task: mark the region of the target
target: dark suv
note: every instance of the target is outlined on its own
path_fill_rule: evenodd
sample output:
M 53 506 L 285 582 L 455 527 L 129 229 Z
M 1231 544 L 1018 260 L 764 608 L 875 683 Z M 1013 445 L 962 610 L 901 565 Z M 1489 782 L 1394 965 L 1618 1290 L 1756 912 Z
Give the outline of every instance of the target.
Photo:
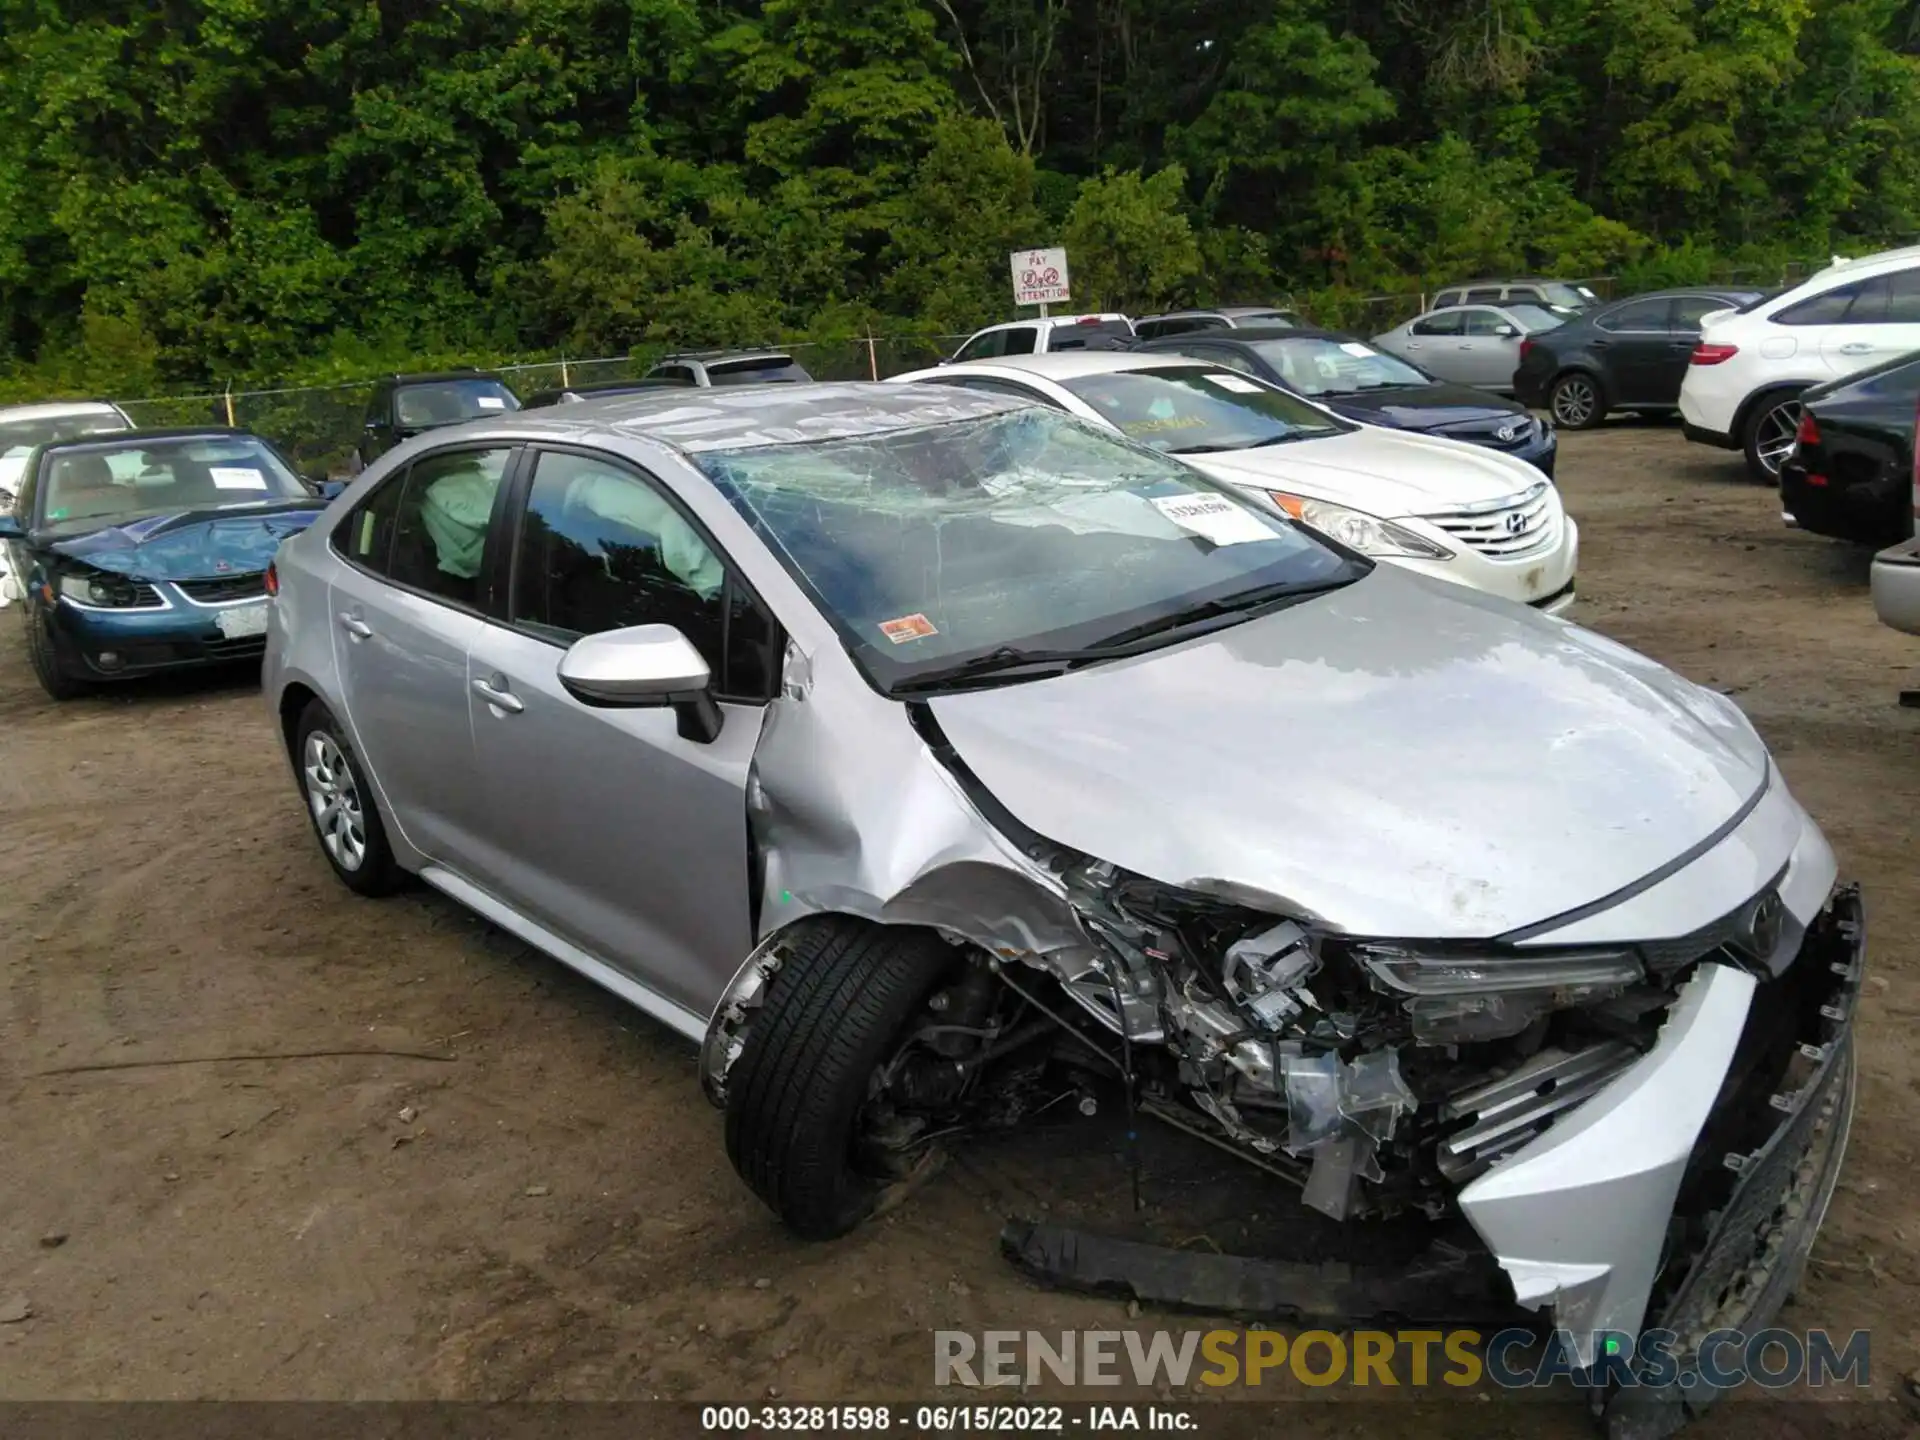
M 356 454 L 362 468 L 404 440 L 429 430 L 495 416 L 522 408 L 520 400 L 500 378 L 477 370 L 465 369 L 435 373 L 399 374 L 377 381 L 370 398 Z

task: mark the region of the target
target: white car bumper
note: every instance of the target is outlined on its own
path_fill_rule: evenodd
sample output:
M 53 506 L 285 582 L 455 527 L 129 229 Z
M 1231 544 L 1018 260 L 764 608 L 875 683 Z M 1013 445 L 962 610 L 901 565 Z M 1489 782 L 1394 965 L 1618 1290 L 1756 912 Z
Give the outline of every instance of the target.
M 1881 551 L 1875 556 L 1871 569 L 1871 591 L 1876 613 L 1883 624 L 1906 633 L 1920 635 L 1920 537 Z
M 1458 542 L 1424 521 L 1405 517 L 1394 522 L 1455 548 L 1454 558 L 1444 561 L 1396 558 L 1388 561 L 1433 577 L 1557 614 L 1572 606 L 1579 548 L 1579 531 L 1574 519 L 1562 515 L 1557 536 L 1544 547 L 1515 558 L 1493 557 Z

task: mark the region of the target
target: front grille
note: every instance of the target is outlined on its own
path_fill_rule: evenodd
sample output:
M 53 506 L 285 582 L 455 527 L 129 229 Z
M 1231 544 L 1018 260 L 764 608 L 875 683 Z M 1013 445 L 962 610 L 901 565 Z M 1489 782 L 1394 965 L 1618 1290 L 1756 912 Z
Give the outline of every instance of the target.
M 1436 1161 L 1442 1173 L 1456 1183 L 1463 1183 L 1519 1149 L 1546 1130 L 1559 1116 L 1584 1103 L 1639 1058 L 1634 1046 L 1619 1040 L 1607 1040 L 1577 1051 L 1548 1050 L 1540 1052 L 1508 1074 L 1449 1097 L 1442 1106 L 1442 1121 L 1467 1120 L 1465 1127 L 1441 1140 Z
M 249 574 L 176 582 L 179 589 L 192 600 L 207 604 L 248 599 L 265 595 L 263 571 Z
M 1421 517 L 1465 547 L 1497 560 L 1524 556 L 1547 545 L 1559 531 L 1549 486 L 1540 484 L 1519 495 L 1482 505 Z

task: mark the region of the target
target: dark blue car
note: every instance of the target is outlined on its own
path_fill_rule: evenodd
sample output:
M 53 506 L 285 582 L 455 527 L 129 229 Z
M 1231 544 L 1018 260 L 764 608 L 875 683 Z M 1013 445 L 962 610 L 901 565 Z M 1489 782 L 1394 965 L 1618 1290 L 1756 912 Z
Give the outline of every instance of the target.
M 10 582 L 22 602 L 30 660 L 43 687 L 55 699 L 73 698 L 104 682 L 174 669 L 256 659 L 265 648 L 266 570 L 281 541 L 307 527 L 325 505 L 319 489 L 303 481 L 267 441 L 241 430 L 201 429 L 131 432 L 47 444 L 28 457 L 12 512 L 0 514 L 0 542 L 8 546 Z

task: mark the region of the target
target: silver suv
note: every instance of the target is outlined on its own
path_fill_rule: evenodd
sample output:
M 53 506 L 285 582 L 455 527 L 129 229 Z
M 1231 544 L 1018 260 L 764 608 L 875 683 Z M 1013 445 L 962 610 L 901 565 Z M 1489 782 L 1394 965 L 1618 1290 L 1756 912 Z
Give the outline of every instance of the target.
M 739 1174 L 802 1237 L 837 1237 L 915 1181 L 952 1136 L 1098 1085 L 1282 1178 L 1328 1216 L 1426 1225 L 1462 1266 L 1571 1329 L 1584 1364 L 1652 1322 L 1683 1335 L 1761 1327 L 1795 1282 L 1835 1182 L 1853 1099 L 1851 1020 L 1864 943 L 1858 898 L 1734 703 L 1576 626 L 1361 557 L 1156 451 L 1052 408 L 932 385 L 828 385 L 635 397 L 507 415 L 411 441 L 380 461 L 275 560 L 265 696 L 325 858 L 348 888 L 375 896 L 415 875 L 703 1045 L 701 1072 Z M 1127 1250 L 1097 1277 L 1071 1236 L 1039 1257 L 1066 1283 L 1151 1283 Z
M 720 386 L 773 383 L 807 383 L 813 377 L 786 351 L 764 350 L 760 351 L 708 351 L 669 355 L 650 368 L 644 378 L 648 380 L 705 388 Z
M 1468 305 L 1532 304 L 1569 316 L 1600 304 L 1600 297 L 1588 287 L 1570 282 L 1540 279 L 1481 280 L 1448 286 L 1436 292 L 1429 309 L 1437 309 Z

